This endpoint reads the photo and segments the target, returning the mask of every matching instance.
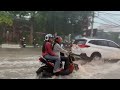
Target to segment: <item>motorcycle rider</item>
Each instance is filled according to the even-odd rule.
[[[26,41],[25,43],[26,39],[25,37],[21,37],[23,38],[19,40],[22,42],[20,42],[22,47],[25,47],[26,45]]]
[[[58,36],[56,36],[54,41],[53,48],[53,52],[55,52],[55,54],[59,56],[61,59],[61,61],[65,61],[64,70],[68,68],[69,64],[69,58],[64,56],[61,56],[61,52],[62,53],[68,54],[68,51],[67,51],[60,46],[62,45],[60,45],[62,41],[62,37]]]
[[[55,61],[54,70],[53,68],[53,73],[56,73],[61,71],[63,69],[61,68],[60,67],[60,62],[61,64],[60,59],[61,61],[60,57],[55,54],[52,50],[52,46],[53,38],[52,34],[47,34],[45,37],[45,41],[42,48],[42,55],[43,57],[52,61]]]
[[[35,48],[39,46],[36,39],[34,37],[33,42],[34,49]]]

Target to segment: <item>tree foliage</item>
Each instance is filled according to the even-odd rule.
[[[34,34],[37,32],[50,33],[54,34],[56,31],[59,35],[63,35],[74,34],[72,35],[82,34],[83,30],[88,28],[90,25],[90,23],[91,11],[1,11],[0,14],[0,23],[6,23],[6,24],[11,26],[14,27],[14,30],[19,30],[19,29],[23,31],[23,32],[27,30],[28,31],[30,32],[30,41],[32,44],[33,37],[37,36]]]
[[[13,21],[9,13],[1,11],[0,12],[0,24],[3,23],[8,24],[6,25],[12,26],[13,22]]]

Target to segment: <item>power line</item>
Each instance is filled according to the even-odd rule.
[[[116,19],[116,22],[120,23],[118,19],[114,17],[113,15],[107,14],[106,13],[103,13],[103,15],[107,15],[107,17],[111,18],[112,19],[115,20]],[[108,15],[110,15],[109,17]],[[112,17],[110,17],[110,16],[112,16]],[[114,18],[113,18],[114,17]],[[118,20],[118,21],[117,20]]]
[[[118,23],[120,23],[119,21],[117,21],[118,23],[113,22],[107,19],[102,17],[98,19],[101,19],[103,21],[108,23],[114,23],[115,25],[114,26],[116,25],[116,26],[119,26],[119,24]],[[114,19],[113,16],[112,17],[109,17],[110,19]],[[108,16],[108,14],[105,14],[103,13],[103,15],[107,15]],[[98,17],[97,15],[96,17]],[[98,12],[99,13],[99,12]],[[100,17],[100,16],[99,16]],[[101,18],[102,18],[102,19]],[[103,20],[104,19],[104,20]],[[106,20],[106,21],[105,21]]]
[[[109,20],[108,20],[105,18],[99,16],[99,18],[97,15],[97,19],[98,18],[105,22],[110,23],[117,25],[120,25],[118,24],[113,22]]]
[[[105,13],[110,15],[119,16],[120,16],[120,14],[116,14],[105,12],[100,12],[99,10],[99,13]]]
[[[115,18],[107,16],[110,18],[114,20],[119,23],[120,23],[119,20],[117,20],[119,21],[115,20]]]
[[[116,23],[107,19],[102,17],[104,19],[108,21],[117,25],[120,25]]]
[[[106,21],[103,19],[99,17],[95,17],[107,23],[108,23],[110,22]]]
[[[117,27],[120,27],[120,25],[116,23],[112,22],[113,21],[108,20],[105,18],[99,16],[99,12],[97,14],[98,14],[98,16],[96,16],[99,19],[105,22],[110,24],[100,23],[100,22],[95,22],[95,23],[99,23],[99,24],[107,25],[110,26],[110,28],[117,28]],[[112,19],[114,19],[113,16],[115,16],[115,15],[108,14],[108,13],[106,14],[106,13],[101,13],[108,16],[108,15],[111,15],[112,16]],[[112,27],[111,27],[111,25],[110,25],[112,23]],[[113,25],[113,23],[116,25]],[[117,15],[119,15],[117,14]],[[96,14],[96,13],[95,13]],[[118,19],[117,19],[118,20]],[[118,22],[118,21],[117,21]],[[120,23],[120,22],[119,22]]]
[[[112,26],[112,27],[111,26],[110,24],[107,24],[99,22],[95,22],[93,23],[97,23],[110,26],[111,28],[117,28],[118,27],[120,27],[120,24],[119,26],[113,25]]]
[[[99,22],[95,22],[93,23],[97,23],[105,25],[109,25],[111,24],[107,24]]]

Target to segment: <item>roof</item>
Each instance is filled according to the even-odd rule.
[[[111,40],[106,39],[94,38],[90,38],[82,37],[84,38],[76,39],[77,40],[83,39],[92,40],[102,40],[113,41]]]

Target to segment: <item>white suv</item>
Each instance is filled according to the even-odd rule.
[[[114,42],[110,40],[102,39],[94,39],[86,38],[83,38],[75,40],[71,48],[72,53],[76,54],[77,55],[81,55],[79,56],[83,59],[92,59],[90,60],[95,59],[102,59],[100,58],[105,59],[111,60],[114,59],[120,59],[120,46]]]

